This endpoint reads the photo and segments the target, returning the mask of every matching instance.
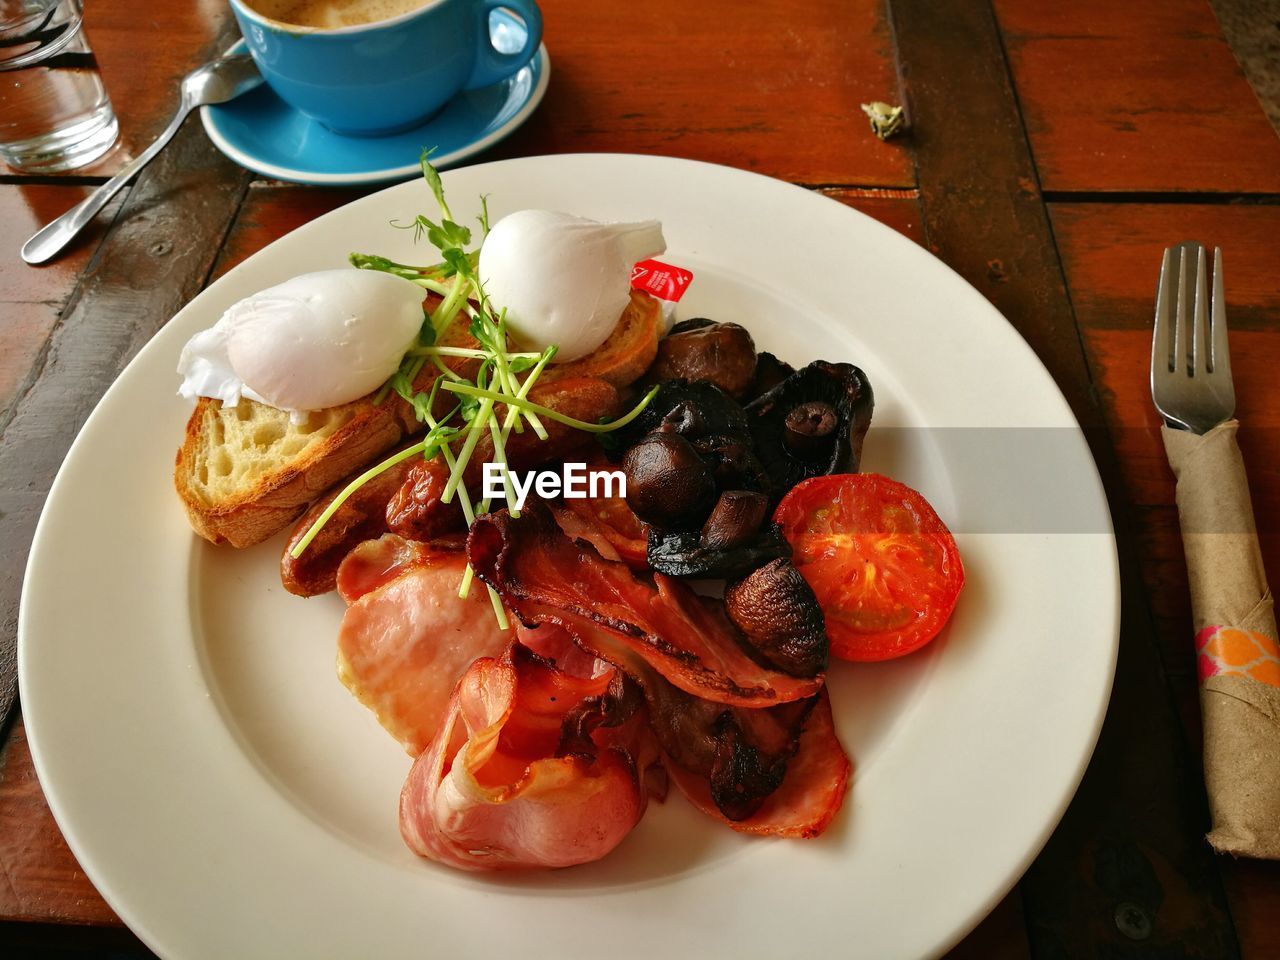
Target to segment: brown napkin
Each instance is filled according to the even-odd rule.
[[[1213,824],[1208,840],[1218,852],[1280,860],[1280,653],[1271,592],[1267,586],[1244,467],[1236,439],[1238,422],[1230,419],[1202,436],[1166,427],[1162,431],[1167,456],[1177,478],[1176,494],[1189,577],[1198,655],[1204,744],[1204,769]]]

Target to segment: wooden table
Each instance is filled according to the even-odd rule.
[[[1215,858],[1202,839],[1207,820],[1198,756],[1199,725],[1186,581],[1169,476],[1145,384],[1155,275],[1164,245],[1192,237],[1224,247],[1241,436],[1269,568],[1280,572],[1280,397],[1272,386],[1280,358],[1280,146],[1204,0],[1078,0],[1070,5],[1042,0],[853,0],[749,5],[648,0],[620,7],[583,0],[543,0],[554,75],[545,102],[527,125],[484,158],[604,150],[675,155],[743,167],[802,184],[882,220],[936,253],[992,300],[1043,358],[1085,426],[1108,489],[1122,555],[1124,604],[1120,661],[1111,707],[1096,755],[1067,815],[1017,889],[955,950],[953,957],[1280,957],[1280,865]],[[17,601],[28,544],[48,486],[73,436],[116,373],[159,326],[215,276],[294,227],[360,194],[260,181],[217,154],[195,121],[64,259],[38,270],[19,263],[19,242],[143,148],[168,119],[176,78],[226,45],[234,30],[223,0],[139,6],[121,0],[96,0],[86,26],[123,128],[122,146],[99,163],[68,176],[35,178],[0,170],[0,309],[0,712],[6,717],[0,784],[0,952],[149,957],[81,873],[49,814],[32,768],[20,712],[11,705]],[[913,132],[885,144],[872,137],[857,104],[873,99],[909,103]]]

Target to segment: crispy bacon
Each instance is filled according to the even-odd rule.
[[[568,498],[553,508],[557,522],[569,537],[587,539],[607,559],[619,559],[636,571],[650,570],[647,553],[649,527],[634,514],[623,496],[597,496],[583,498]],[[610,462],[601,452],[596,452],[586,458],[587,472],[618,469],[618,465]]]
[[[572,540],[560,531],[545,506],[531,502],[515,520],[505,511],[477,518],[468,539],[468,557],[477,574],[498,591],[506,605],[526,623],[557,622],[561,615],[584,618],[602,629],[570,632],[590,653],[624,668],[636,657],[679,688],[698,697],[730,705],[762,707],[810,697],[822,686],[822,677],[796,678],[756,663],[745,653],[736,630],[724,613],[722,604],[699,597],[685,583],[657,574],[652,579],[633,572],[622,563],[606,561],[590,543]]]
[[[563,867],[597,860],[613,850],[639,820],[646,806],[643,769],[653,761],[643,755],[644,713],[629,712],[619,673],[611,669],[593,678],[573,677],[514,642],[500,659],[477,659],[456,685],[443,726],[426,752],[414,763],[401,794],[400,825],[405,842],[418,854],[466,870],[499,870],[538,867]]]
[[[847,791],[852,770],[852,764],[836,736],[828,694],[824,687],[804,724],[792,757],[787,761],[785,774],[776,790],[768,794],[750,815],[737,819],[727,816],[714,791],[714,782],[675,763],[668,765],[669,774],[681,791],[703,812],[722,820],[738,831],[795,838],[813,838],[824,832],[840,809]]]
[[[793,837],[814,823],[808,809],[829,807],[832,816],[844,797],[843,785],[832,795],[828,785],[802,773],[790,776],[791,763],[801,764],[801,770],[817,761],[807,757],[802,762],[797,754],[810,721],[820,727],[821,696],[759,709],[729,706],[694,697],[670,684],[640,657],[632,653],[620,666],[644,690],[649,721],[663,753],[669,773],[697,806],[750,832],[774,832]],[[593,635],[604,629],[587,618],[548,609],[535,609],[532,614],[545,622],[536,631],[544,648],[553,649],[561,642],[556,636],[567,634],[590,647]],[[809,755],[824,757],[823,766],[834,771],[843,763],[847,773],[848,761],[838,741],[821,739]],[[775,794],[789,797],[784,804],[774,802]],[[789,809],[796,819],[787,820]]]
[[[432,741],[447,711],[448,701],[456,681],[476,658],[499,655],[511,638],[509,633],[498,628],[485,590],[475,588],[465,602],[456,596],[467,560],[462,552],[409,541],[389,534],[358,546],[341,565],[338,576],[340,591],[349,604],[338,637],[338,676],[358,700],[373,711],[382,725],[416,758]]]

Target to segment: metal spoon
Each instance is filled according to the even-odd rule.
[[[21,256],[29,265],[46,262],[62,250],[133,176],[157,155],[175,134],[188,114],[198,106],[226,102],[260,85],[264,81],[250,56],[240,54],[221,58],[201,66],[186,76],[181,83],[179,108],[166,128],[149,147],[115,176],[100,186],[81,202],[34,234],[22,247]]]

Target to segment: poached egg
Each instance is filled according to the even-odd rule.
[[[512,213],[496,222],[481,247],[478,270],[486,292],[497,311],[505,308],[508,331],[522,349],[539,351],[553,344],[559,347],[553,362],[576,360],[598,348],[612,332],[629,300],[631,272],[635,263],[666,250],[660,222],[653,220],[630,223],[605,223],[554,211],[531,209]]]
[[[300,275],[241,300],[227,309],[214,326],[191,337],[181,353],[177,371],[183,378],[178,393],[185,398],[212,397],[232,406],[244,397],[296,414],[348,403],[374,391],[396,371],[406,351],[413,345],[424,320],[422,289],[410,281],[388,273],[345,268]]]

